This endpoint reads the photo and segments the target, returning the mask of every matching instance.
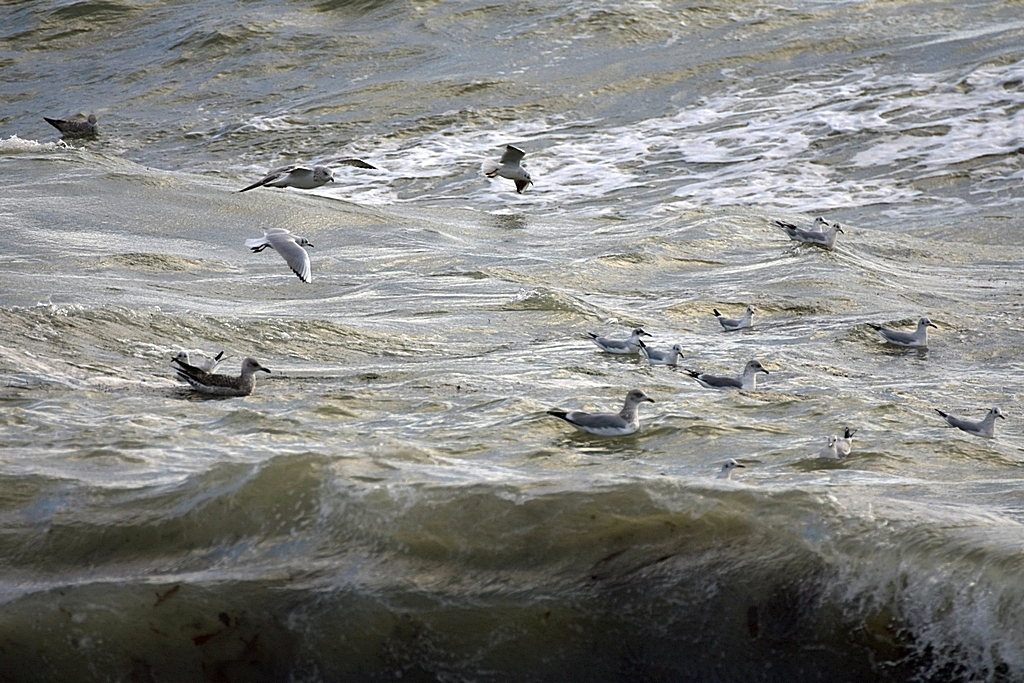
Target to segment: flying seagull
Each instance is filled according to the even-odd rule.
[[[251,248],[254,253],[259,253],[269,246],[278,252],[284,259],[289,266],[302,281],[307,283],[311,282],[311,271],[309,255],[303,247],[314,247],[305,238],[292,235],[288,230],[279,228],[264,229],[264,238],[246,239],[245,246]]]
[[[498,176],[515,181],[517,193],[521,194],[532,182],[530,175],[525,168],[521,166],[521,160],[524,156],[525,152],[511,145],[507,145],[505,151],[499,161],[488,160],[483,163],[482,171],[489,179]]]

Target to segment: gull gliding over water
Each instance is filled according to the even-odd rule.
[[[303,247],[314,247],[305,238],[291,235],[287,229],[272,228],[264,231],[264,238],[254,238],[246,240],[245,246],[251,248],[254,253],[259,253],[269,246],[279,253],[289,266],[302,281],[307,283],[311,282],[311,268],[309,256]]]
[[[939,409],[935,409],[938,414],[950,425],[970,434],[987,438],[994,438],[994,425],[996,417],[1006,419],[998,407],[992,407],[982,421],[971,421],[955,417]]]
[[[76,120],[63,120],[44,117],[44,120],[54,127],[59,130],[64,138],[85,137],[90,137],[98,135],[97,118],[95,114],[90,114],[86,121]]]
[[[743,316],[739,318],[728,318],[722,315],[716,307],[713,312],[725,331],[733,331],[752,327],[752,316],[755,311],[753,306],[748,305]]]
[[[713,375],[693,370],[687,370],[688,374],[705,387],[717,389],[733,389],[756,390],[756,375],[759,373],[770,374],[758,360],[751,360],[746,365],[742,374],[738,377]]]
[[[261,179],[238,191],[242,193],[261,186],[284,188],[293,187],[300,189],[314,189],[320,187],[329,182],[334,182],[333,171],[325,166],[316,166],[312,167],[299,165],[290,165],[271,170]]]
[[[581,411],[566,411],[558,409],[553,409],[546,412],[551,415],[562,419],[581,431],[600,436],[623,436],[632,434],[639,429],[638,405],[643,402],[655,402],[641,390],[634,389],[627,394],[622,410],[617,413],[592,413]]]
[[[641,328],[633,329],[630,337],[624,340],[612,339],[599,336],[593,333],[588,333],[595,344],[605,352],[620,354],[636,354],[640,350],[640,336],[652,336]]]
[[[521,194],[532,182],[530,175],[525,168],[521,166],[521,159],[525,156],[525,152],[511,145],[507,145],[505,151],[499,161],[487,160],[482,164],[482,171],[489,178],[494,178],[498,176],[515,181],[517,193]]]
[[[268,373],[272,372],[261,365],[254,359],[250,357],[243,360],[241,368],[241,373],[238,377],[226,375],[209,373],[197,367],[176,358],[172,360],[178,364],[177,372],[180,379],[187,381],[197,392],[221,396],[248,396],[253,392],[255,385],[255,373],[259,371]]]
[[[909,332],[882,327],[882,326],[869,323],[869,326],[875,330],[889,343],[900,346],[911,347],[925,347],[928,345],[927,334],[927,328],[930,327],[938,329],[926,316],[919,319],[917,327],[914,332]]]

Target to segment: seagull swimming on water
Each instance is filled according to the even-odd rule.
[[[994,438],[994,425],[996,417],[1005,419],[1005,416],[998,407],[993,407],[988,412],[984,419],[976,422],[958,418],[938,409],[934,410],[950,425],[970,434],[987,438]]]
[[[875,330],[889,343],[900,346],[909,347],[925,347],[928,345],[927,334],[927,328],[930,327],[938,329],[927,317],[921,317],[918,322],[917,329],[913,332],[908,332],[886,328],[879,325],[869,323],[869,327]]]
[[[524,151],[511,145],[507,145],[505,151],[499,161],[487,160],[482,164],[482,171],[489,179],[498,176],[515,181],[517,193],[521,194],[532,182],[530,175],[526,169],[520,165],[521,160],[525,155]]]
[[[268,373],[272,372],[261,365],[254,359],[250,357],[244,359],[241,368],[241,373],[238,377],[207,372],[176,358],[172,360],[178,364],[177,371],[179,378],[185,380],[198,392],[214,395],[225,396],[247,396],[253,393],[255,385],[255,373],[259,371]]]
[[[723,389],[740,389],[749,391],[756,389],[756,375],[759,373],[770,374],[758,360],[751,360],[746,365],[742,373],[739,377],[713,375],[690,369],[687,370],[688,374],[706,388]]]
[[[837,233],[845,233],[839,223],[817,229],[801,229],[790,223],[776,220],[775,224],[783,229],[792,240],[820,247],[829,250],[833,250],[836,241]],[[828,224],[822,219],[818,219],[826,226]],[[816,219],[815,226],[820,225]]]
[[[592,413],[581,411],[566,411],[558,409],[548,410],[548,414],[562,419],[581,431],[600,436],[623,436],[635,433],[639,428],[638,405],[643,402],[655,402],[640,389],[633,389],[626,396],[622,410],[617,413]]]
[[[311,268],[309,256],[303,247],[314,247],[306,238],[292,235],[289,230],[278,228],[264,229],[264,238],[246,239],[245,246],[251,248],[254,253],[259,253],[269,246],[279,253],[289,266],[302,281],[307,283],[311,282]]]
[[[90,137],[98,135],[97,118],[95,114],[89,114],[88,118],[84,121],[78,120],[68,120],[52,119],[47,117],[43,117],[45,121],[60,131],[63,137],[67,138],[82,137]]]
[[[681,344],[674,344],[670,351],[662,351],[651,348],[638,338],[638,343],[640,348],[640,352],[648,361],[649,365],[663,365],[676,366],[679,359],[683,356]]]
[[[828,439],[828,444],[823,451],[823,455],[841,459],[849,455],[852,447],[852,437],[856,430],[851,430],[848,426],[842,438],[832,434]]]
[[[728,318],[722,315],[716,307],[713,312],[725,331],[733,331],[752,327],[752,316],[755,311],[754,306],[748,305],[743,316],[739,318]]]
[[[594,343],[605,352],[620,354],[636,354],[640,350],[640,336],[652,336],[641,328],[634,328],[629,339],[621,340],[601,337],[593,333],[588,333]]]
[[[735,459],[729,458],[723,465],[716,478],[731,480],[732,473],[737,468],[745,468],[745,466],[739,463]]]
[[[212,358],[206,357],[201,357],[196,360],[192,360],[188,351],[182,350],[177,353],[172,362],[180,362],[200,369],[209,373],[214,371],[221,363],[224,356],[224,351],[222,351]]]

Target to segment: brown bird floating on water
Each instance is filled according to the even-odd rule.
[[[176,368],[179,378],[185,380],[197,391],[208,394],[222,396],[248,396],[253,392],[255,385],[255,373],[259,371],[268,373],[272,372],[250,357],[244,359],[241,368],[241,373],[238,377],[207,372],[176,357],[171,360],[179,366]]]
[[[97,118],[95,114],[90,114],[86,121],[76,120],[63,120],[44,117],[44,120],[60,131],[63,137],[67,138],[80,137],[92,137],[98,135]]]

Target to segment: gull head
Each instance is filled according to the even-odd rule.
[[[316,166],[313,170],[313,181],[320,183],[334,182],[333,173],[331,169],[325,166]]]
[[[683,355],[681,344],[677,343],[672,346],[672,350],[681,356]]]
[[[307,240],[306,238],[302,237],[295,236],[294,238],[296,243],[300,246],[314,248],[314,245]]]
[[[1005,416],[998,407],[994,407],[990,409],[989,414],[990,415],[1004,419],[1006,419]]]
[[[645,331],[641,328],[636,328],[632,330],[632,335],[638,337],[645,336],[650,337],[654,336]]]
[[[740,464],[735,459],[729,458],[723,465],[718,476],[720,478],[729,479],[733,470],[737,468],[745,468],[745,465]]]
[[[936,325],[930,321],[930,319],[926,317],[919,318],[918,324],[919,328],[930,327],[938,329]]]
[[[263,366],[257,361],[251,357],[247,357],[243,361],[241,370],[243,375],[251,375],[258,371],[262,371],[269,374],[272,372]]]
[[[750,360],[747,364],[744,371],[762,372],[765,374],[769,374],[769,371],[766,370],[758,360]]]
[[[839,223],[836,223],[832,226],[837,232],[845,234],[845,232],[841,227]]]
[[[650,398],[646,393],[638,389],[633,389],[626,395],[626,402],[638,405],[640,402],[648,402],[655,403],[654,399]]]

